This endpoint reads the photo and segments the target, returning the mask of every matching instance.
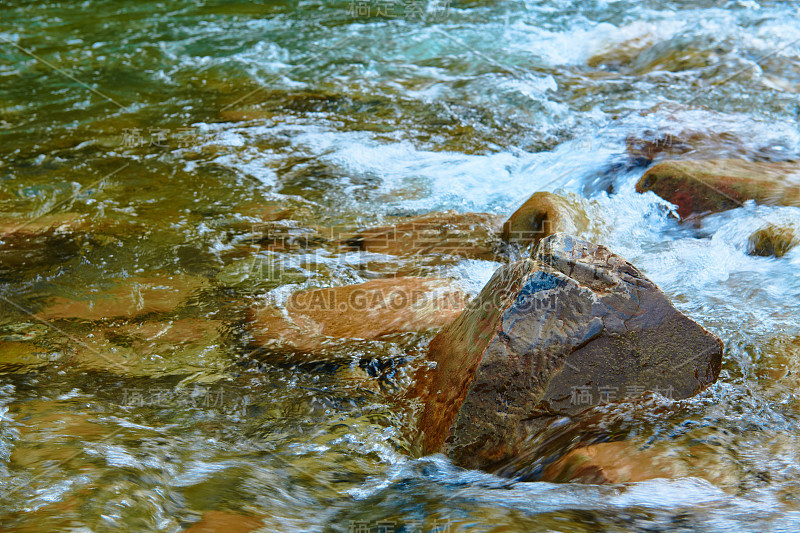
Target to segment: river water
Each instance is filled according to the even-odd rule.
[[[800,226],[800,209],[750,205],[681,225],[668,202],[633,189],[646,167],[631,164],[624,139],[652,132],[698,132],[715,140],[718,155],[784,161],[800,154],[800,6],[790,1],[635,0],[348,2],[344,1],[110,0],[60,1],[6,0],[0,7],[0,209],[6,218],[81,213],[95,224],[113,224],[61,258],[2,271],[0,329],[3,342],[30,341],[46,349],[42,365],[7,369],[0,376],[0,531],[182,531],[211,510],[257,517],[268,531],[563,531],[800,531],[800,404],[795,394],[800,330],[800,249],[778,259],[746,255],[748,235],[768,222]],[[369,279],[369,261],[383,260],[399,270],[406,260],[303,246],[257,252],[256,258],[283,265],[279,277],[242,266],[243,250],[254,242],[252,212],[267,204],[289,210],[299,225],[378,223],[384,216],[446,210],[508,215],[534,191],[570,194],[592,217],[586,237],[626,257],[662,288],[678,308],[726,342],[720,382],[695,398],[675,403],[661,398],[608,410],[603,424],[618,437],[682,465],[682,476],[618,485],[529,483],[454,467],[444,456],[410,458],[403,435],[411,421],[398,402],[431,334],[409,335],[383,342],[361,342],[298,364],[250,355],[244,325],[248,307],[301,288],[340,285]],[[160,318],[219,324],[219,330],[172,358],[183,339],[164,340],[147,361],[116,369],[71,358],[75,337],[127,324],[64,320],[50,325],[31,317],[54,297],[80,298],[112,281],[154,273],[205,280],[183,307]],[[474,294],[500,264],[491,261],[448,260],[442,269]]]

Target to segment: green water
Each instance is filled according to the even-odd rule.
[[[800,210],[752,205],[708,217],[701,226],[677,223],[664,201],[632,190],[645,168],[630,166],[624,139],[647,132],[695,132],[730,139],[715,148],[721,154],[760,160],[795,160],[800,149],[800,12],[793,2],[717,1],[412,2],[378,13],[379,2],[84,1],[8,1],[0,9],[0,240],[16,251],[0,260],[0,362],[20,359],[11,347],[23,342],[35,349],[18,365],[4,365],[0,377],[0,531],[182,531],[212,510],[256,517],[267,531],[436,531],[797,531],[799,520],[800,435],[794,374],[778,381],[768,371],[797,365],[797,350],[781,348],[800,336],[800,254],[795,250],[779,260],[745,255],[747,237],[765,221],[800,226]],[[475,294],[499,263],[437,256],[415,260],[342,251],[330,242],[333,235],[395,215],[454,209],[508,215],[537,189],[577,195],[593,220],[586,237],[628,258],[669,295],[677,307],[726,341],[724,368],[719,383],[695,399],[671,404],[658,399],[608,412],[603,421],[608,432],[686,464],[684,477],[610,486],[525,483],[456,468],[443,457],[410,458],[403,435],[413,421],[399,400],[432,335],[405,335],[386,341],[364,341],[314,354],[299,366],[278,354],[253,353],[246,326],[249,309],[303,288],[345,285],[400,271],[452,276]],[[175,275],[187,289],[177,301],[147,314],[111,319],[38,319],[56,298],[80,300],[114,288],[114,282]],[[297,233],[287,246],[270,246],[271,228],[260,216],[280,211]],[[34,234],[47,216],[83,217],[62,233]],[[559,451],[580,441],[569,427],[549,435]],[[25,224],[31,236],[10,245],[6,230]],[[169,325],[171,333],[146,333]]]

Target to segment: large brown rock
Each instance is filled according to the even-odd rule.
[[[580,233],[588,227],[589,221],[582,207],[576,203],[562,196],[547,192],[536,192],[523,205],[519,207],[503,225],[502,237],[506,242],[517,243],[524,246],[531,243],[535,243],[548,236],[559,232],[574,234]]]
[[[665,295],[629,262],[605,248],[559,233],[540,242],[532,258],[501,267],[468,308],[430,342],[429,355],[436,368],[421,370],[410,393],[422,406],[414,449],[423,453],[445,452],[458,464],[468,467],[490,468],[493,464],[513,457],[523,449],[526,439],[538,433],[557,416],[576,416],[596,405],[651,391],[676,399],[691,397],[714,382],[720,372],[722,341],[674,309]]]
[[[641,34],[633,38],[620,42],[610,43],[600,49],[587,60],[587,65],[591,67],[600,67],[612,70],[618,70],[619,68],[629,66],[639,55],[653,44],[655,40],[654,36],[649,34]]]
[[[712,160],[665,161],[649,169],[636,185],[637,192],[652,191],[666,200],[678,206],[678,213],[683,219],[690,216],[723,211],[742,206],[744,202],[751,199],[761,204],[793,206],[800,206],[800,163],[759,163],[733,159]]]
[[[364,229],[340,239],[341,243],[348,248],[392,255],[418,255],[435,253],[459,255],[479,259],[493,259],[499,241],[498,236],[501,220],[500,216],[484,213],[458,213],[451,211],[412,217],[395,217],[389,221],[393,224]]]
[[[333,339],[375,339],[392,334],[421,331],[441,327],[449,323],[466,307],[468,296],[449,281],[430,278],[387,278],[351,285],[302,291],[294,294],[287,301],[284,309],[268,306],[253,310],[249,316],[254,343],[258,345],[304,352],[314,351]]]

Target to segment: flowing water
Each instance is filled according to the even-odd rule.
[[[19,223],[67,213],[83,215],[81,231],[64,242],[48,240],[38,259],[0,271],[0,359],[22,341],[36,346],[36,365],[6,366],[0,376],[0,529],[12,531],[182,531],[211,510],[256,517],[267,531],[649,531],[800,531],[800,404],[796,395],[800,330],[800,248],[779,259],[746,255],[748,235],[768,222],[800,226],[800,209],[751,204],[692,223],[678,223],[670,203],[633,189],[646,167],[630,164],[625,137],[690,131],[709,136],[716,154],[766,161],[796,159],[800,151],[800,5],[784,0],[575,0],[354,2],[318,0],[4,1],[0,12],[0,212]],[[403,431],[413,422],[398,400],[420,362],[430,333],[336,347],[301,364],[248,352],[246,309],[305,287],[342,285],[375,277],[376,263],[389,270],[424,268],[403,259],[312,245],[259,248],[258,209],[286,209],[299,228],[368,224],[390,215],[446,210],[507,215],[539,189],[570,195],[592,215],[585,237],[625,256],[665,291],[678,308],[726,342],[720,382],[693,399],[675,402],[656,397],[602,412],[604,429],[681,466],[681,476],[619,485],[584,485],[529,482],[456,468],[443,456],[411,458]],[[55,298],[80,299],[108,288],[111,280],[176,275],[190,286],[187,302],[154,313],[156,323],[184,325],[155,345],[135,334],[143,319],[41,321],[33,316]],[[448,258],[435,265],[474,294],[487,281],[498,262]],[[580,436],[559,434],[560,451],[578,444]],[[104,335],[94,358],[79,348]],[[279,276],[252,266],[258,262],[281,265]]]

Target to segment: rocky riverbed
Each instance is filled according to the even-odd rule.
[[[800,131],[797,126],[799,12],[791,2],[403,2],[124,2],[88,1],[0,5],[0,136],[0,531],[306,531],[343,532],[560,531],[795,531],[800,523],[798,366],[800,362]]]

